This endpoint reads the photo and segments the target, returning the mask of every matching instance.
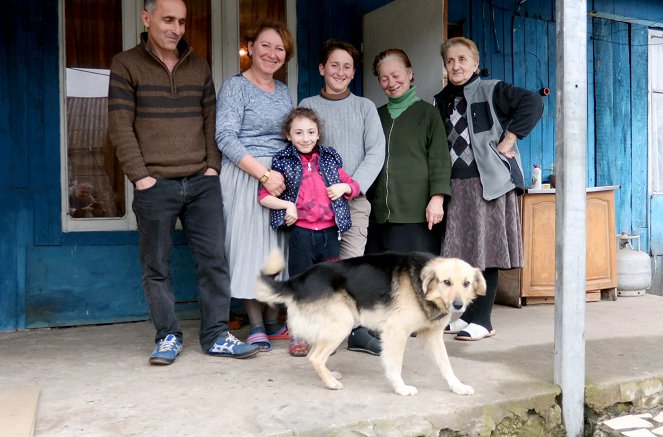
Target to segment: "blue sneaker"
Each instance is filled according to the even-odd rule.
[[[239,340],[229,332],[224,336],[219,337],[213,345],[207,350],[208,354],[216,356],[223,356],[237,358],[246,358],[258,354],[261,348],[257,345],[249,345]]]
[[[158,341],[154,350],[149,359],[150,364],[157,365],[168,365],[173,363],[182,349],[182,344],[175,335],[171,334]]]

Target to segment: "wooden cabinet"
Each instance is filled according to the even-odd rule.
[[[521,269],[500,272],[496,302],[516,306],[523,304],[550,303],[554,302],[555,280],[555,230],[556,196],[554,188],[544,190],[531,190],[521,197],[521,212],[525,267]],[[614,300],[617,283],[616,260],[616,243],[614,191],[617,187],[604,187],[588,188],[586,196],[586,255],[586,292],[588,301],[599,300],[602,292]]]

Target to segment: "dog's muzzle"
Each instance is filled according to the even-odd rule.
[[[451,312],[463,312],[465,308],[464,309],[465,306],[462,300],[458,299],[456,299],[452,302],[451,309],[450,307]]]

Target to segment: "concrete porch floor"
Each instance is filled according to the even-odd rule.
[[[452,394],[415,337],[408,342],[403,371],[405,382],[419,388],[419,395],[405,398],[394,394],[383,375],[379,358],[342,349],[330,358],[329,367],[342,373],[345,390],[332,391],[325,388],[305,358],[289,357],[286,340],[274,342],[274,350],[246,360],[211,357],[201,352],[197,339],[197,321],[184,322],[185,346],[175,365],[159,367],[147,365],[152,348],[153,328],[149,322],[0,333],[0,389],[40,389],[35,432],[36,436],[180,436],[381,435],[397,436],[432,435],[558,435],[562,415],[556,399],[560,390],[553,384],[554,338],[554,305],[530,305],[519,309],[497,305],[492,316],[497,336],[478,342],[460,342],[447,335],[446,342],[456,376],[476,389],[473,397]],[[620,405],[635,410],[663,406],[663,296],[648,295],[587,304],[586,343],[587,405],[599,413]],[[539,431],[514,433],[534,423]],[[512,426],[513,434],[499,432]],[[246,332],[235,333],[244,339]]]

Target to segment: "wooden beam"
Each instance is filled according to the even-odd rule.
[[[605,12],[595,11],[591,11],[587,13],[590,17],[622,22],[643,25],[649,27],[663,27],[663,21],[656,21],[640,19],[633,18],[612,14]]]

